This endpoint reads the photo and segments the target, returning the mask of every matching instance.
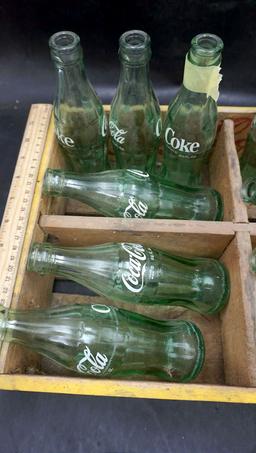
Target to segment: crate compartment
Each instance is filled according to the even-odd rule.
[[[245,146],[247,137],[251,124],[253,118],[256,113],[256,107],[246,108],[233,108],[234,111],[229,116],[233,121],[234,132],[235,148],[239,159],[244,151]],[[251,204],[243,204],[246,208],[247,217],[247,221],[256,222],[256,206]],[[236,178],[237,181],[238,191],[239,189],[237,198],[243,203],[240,193],[242,181],[239,167],[239,173]]]
[[[53,277],[26,272],[26,263],[31,243],[48,239],[64,245],[89,245],[111,241],[129,241],[138,242],[181,255],[210,256],[223,260],[229,270],[231,278],[231,297],[228,305],[222,313],[213,317],[203,316],[180,308],[132,306],[133,310],[159,318],[166,317],[180,317],[193,320],[201,329],[204,335],[206,344],[206,361],[202,372],[195,383],[187,384],[173,384],[161,382],[131,381],[123,381],[62,376],[62,371],[51,366],[46,361],[18,346],[3,344],[0,355],[0,388],[95,395],[102,395],[195,400],[250,402],[256,402],[256,368],[255,363],[256,353],[254,296],[256,287],[255,276],[249,272],[249,258],[252,248],[252,244],[256,244],[256,225],[248,223],[246,208],[239,197],[239,165],[235,145],[240,132],[237,128],[237,118],[246,117],[247,112],[242,112],[237,108],[221,108],[219,115],[221,127],[218,133],[216,144],[210,160],[209,169],[211,185],[221,192],[225,205],[224,222],[210,222],[139,219],[122,219],[101,217],[86,206],[59,198],[53,199],[41,198],[42,184],[46,168],[64,168],[64,164],[55,139],[52,121],[49,127],[47,139],[41,162],[28,224],[21,255],[11,304],[12,308],[43,307],[53,304],[78,302],[104,301],[99,297],[53,293]],[[233,123],[229,118],[235,120],[235,137],[233,131]],[[128,309],[127,304],[114,304]],[[40,375],[47,370],[48,375]]]

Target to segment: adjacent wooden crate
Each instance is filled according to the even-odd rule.
[[[207,256],[219,258],[226,264],[231,276],[231,297],[227,308],[219,315],[205,317],[181,308],[131,306],[132,310],[159,318],[180,318],[193,320],[202,330],[206,344],[206,361],[202,372],[193,384],[178,384],[159,382],[106,380],[65,376],[62,368],[52,367],[38,356],[16,345],[2,344],[0,356],[0,389],[78,394],[188,400],[242,402],[247,403],[256,402],[256,311],[254,298],[256,294],[256,277],[249,271],[249,257],[256,242],[256,225],[249,223],[247,210],[240,196],[241,179],[237,151],[242,149],[251,119],[256,109],[224,107],[219,109],[219,131],[209,165],[210,184],[222,194],[225,206],[223,222],[137,219],[124,219],[101,217],[93,210],[77,202],[60,199],[46,199],[41,196],[43,176],[47,167],[62,168],[64,164],[55,138],[52,120],[50,121],[19,264],[17,276],[11,303],[12,308],[32,308],[67,303],[107,302],[103,297],[53,293],[53,277],[26,272],[26,263],[31,242],[49,239],[63,245],[91,245],[111,241],[128,241],[137,242],[181,255]],[[113,305],[128,308],[123,302]],[[166,106],[161,110],[166,113]]]

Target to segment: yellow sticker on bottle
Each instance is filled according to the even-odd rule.
[[[190,62],[187,55],[186,57],[184,73],[183,84],[185,88],[191,91],[198,93],[204,93],[208,96],[210,96],[217,102],[219,95],[219,84],[222,79],[222,74],[219,73],[221,69],[220,65],[216,66],[198,66]]]

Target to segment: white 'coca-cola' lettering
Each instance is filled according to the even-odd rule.
[[[123,129],[119,129],[116,124],[112,121],[109,122],[110,133],[113,138],[116,142],[120,144],[124,144],[125,140],[125,139],[124,135],[127,134],[128,131],[126,131]]]
[[[126,208],[123,214],[123,217],[128,218],[134,217],[135,218],[144,218],[148,210],[148,205],[145,203],[139,200],[135,200],[137,199],[133,196],[130,196],[128,202],[130,203],[129,204]]]
[[[165,142],[174,149],[186,153],[194,153],[192,154],[199,152],[200,144],[197,142],[189,142],[182,138],[181,139],[176,137],[175,136],[175,131],[171,128],[170,127],[166,129],[165,134]]]
[[[60,142],[64,145],[68,146],[69,147],[74,147],[75,145],[74,140],[69,137],[65,137],[63,133],[62,135],[57,127],[56,131],[57,137]]]
[[[138,170],[135,169],[133,170],[128,169],[127,172],[132,174],[133,175],[138,176],[144,178],[149,178],[149,174],[145,172]]]
[[[102,136],[105,137],[107,133],[107,120],[105,114],[104,114],[102,122],[101,133]]]
[[[156,125],[156,136],[159,137],[160,137],[161,133],[162,123],[161,118],[159,118]]]
[[[105,368],[108,362],[108,359],[106,355],[101,353],[97,352],[96,356],[93,355],[90,350],[88,346],[86,346],[83,352],[84,352],[84,356],[79,362],[77,366],[77,369],[79,372],[93,374],[100,374]]]
[[[147,258],[144,247],[139,244],[135,244],[123,243],[122,248],[128,253],[129,257],[128,271],[124,272],[122,275],[122,280],[127,289],[134,293],[139,293],[143,289],[144,283],[144,276],[146,268],[146,262]]]

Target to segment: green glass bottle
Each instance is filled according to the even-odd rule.
[[[240,166],[242,178],[243,182],[244,181],[250,178],[256,178],[256,116],[255,116],[251,124],[251,126],[247,136],[247,138],[244,151],[240,159]]]
[[[183,84],[174,100],[169,106],[163,129],[164,147],[164,154],[162,170],[162,176],[167,180],[189,186],[197,186],[203,183],[203,170],[214,142],[217,128],[217,111],[218,87],[221,77],[219,73],[223,43],[218,36],[210,34],[200,34],[192,39],[190,49],[186,57]]]
[[[223,214],[223,204],[221,196],[218,192],[210,188],[193,188],[183,187],[170,182],[165,183],[146,173],[139,170],[114,170],[86,175],[80,175],[59,170],[48,169],[45,175],[43,189],[44,196],[59,196],[72,198],[88,204],[106,216],[130,218],[163,218],[205,220],[222,220]]]
[[[250,258],[250,267],[252,272],[256,273],[256,248],[254,248]]]
[[[63,278],[72,280],[84,286],[109,299],[123,301],[138,304],[152,304],[182,306],[203,313],[211,314],[221,310],[227,302],[229,297],[229,278],[228,273],[223,264],[214,259],[206,258],[188,258],[173,256],[165,252],[149,248],[139,244],[127,243],[109,243],[85,248],[59,247],[46,243],[32,245],[26,269],[43,274],[50,273]]]
[[[2,340],[19,344],[47,357],[68,369],[83,376],[94,377],[105,377],[133,379],[139,378],[148,379],[154,379],[179,382],[187,382],[195,378],[199,373],[202,367],[204,359],[204,342],[200,331],[193,323],[184,321],[158,321],[123,310],[99,304],[92,305],[73,305],[41,310],[6,310],[0,307],[0,334]]]
[[[241,191],[243,199],[246,203],[256,204],[256,115],[252,121],[250,129],[248,133],[244,151],[240,159],[240,165],[242,180],[242,191]]]
[[[56,135],[66,160],[69,169],[83,173],[101,171],[107,168],[106,127],[106,122],[103,107],[88,79],[86,75],[85,68],[83,61],[83,55],[79,36],[72,32],[68,31],[63,31],[55,34],[50,38],[49,43],[52,59],[56,68],[57,78],[57,91],[54,103],[54,114]]]
[[[109,125],[113,148],[115,153],[118,168],[133,168],[143,170],[153,167],[155,161],[160,138],[161,128],[160,108],[152,87],[149,76],[149,61],[151,56],[150,37],[145,32],[137,30],[125,32],[120,38],[119,54],[121,62],[121,73],[119,83],[116,94],[112,102],[110,114]]]
[[[241,193],[243,199],[245,203],[248,203],[256,205],[256,177],[249,177],[242,182],[242,186]]]

